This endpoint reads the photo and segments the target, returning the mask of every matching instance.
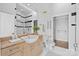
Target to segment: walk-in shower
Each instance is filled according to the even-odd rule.
[[[56,47],[57,46],[65,48],[68,48],[68,44],[69,36],[69,16],[67,15],[61,15],[63,16],[58,16],[54,17],[53,22],[53,31],[54,29],[53,34],[55,36],[53,36]]]

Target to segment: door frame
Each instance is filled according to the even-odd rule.
[[[63,47],[63,48],[69,49],[69,19],[71,19],[69,18],[70,17],[70,13],[62,13],[62,14],[55,15],[52,17],[53,18],[53,29],[54,29],[54,17],[64,16],[64,15],[67,15],[68,16],[68,34],[67,34],[67,42],[64,42],[65,43],[67,44],[67,47]],[[54,30],[53,30],[53,41],[54,41]],[[63,41],[62,41],[63,42]],[[62,47],[61,48],[62,48]]]

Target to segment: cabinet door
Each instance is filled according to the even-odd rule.
[[[42,46],[40,45],[36,45],[32,47],[32,56],[37,56],[41,55],[41,54],[43,50]]]
[[[31,46],[25,46],[24,49],[24,56],[31,56]]]
[[[0,57],[1,55],[1,49],[0,51]]]
[[[1,55],[1,39],[0,41],[0,57]]]

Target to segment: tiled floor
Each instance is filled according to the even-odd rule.
[[[49,52],[45,55],[48,56],[61,56],[51,51],[47,51]]]

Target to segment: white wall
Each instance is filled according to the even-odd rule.
[[[0,12],[2,12],[10,14],[15,14],[15,12],[16,4],[14,3],[0,3]]]
[[[52,9],[53,13],[52,11],[52,15],[58,15],[56,14],[66,13],[70,12],[70,4],[66,3],[55,3],[54,5],[53,3]]]
[[[14,15],[8,14],[1,12],[0,13],[0,37],[12,35],[10,34],[14,33],[14,22],[15,18],[14,20]]]
[[[14,31],[14,24],[15,18],[14,20],[15,16],[16,12],[15,14],[16,3],[0,3],[0,37],[7,36],[11,35]]]

